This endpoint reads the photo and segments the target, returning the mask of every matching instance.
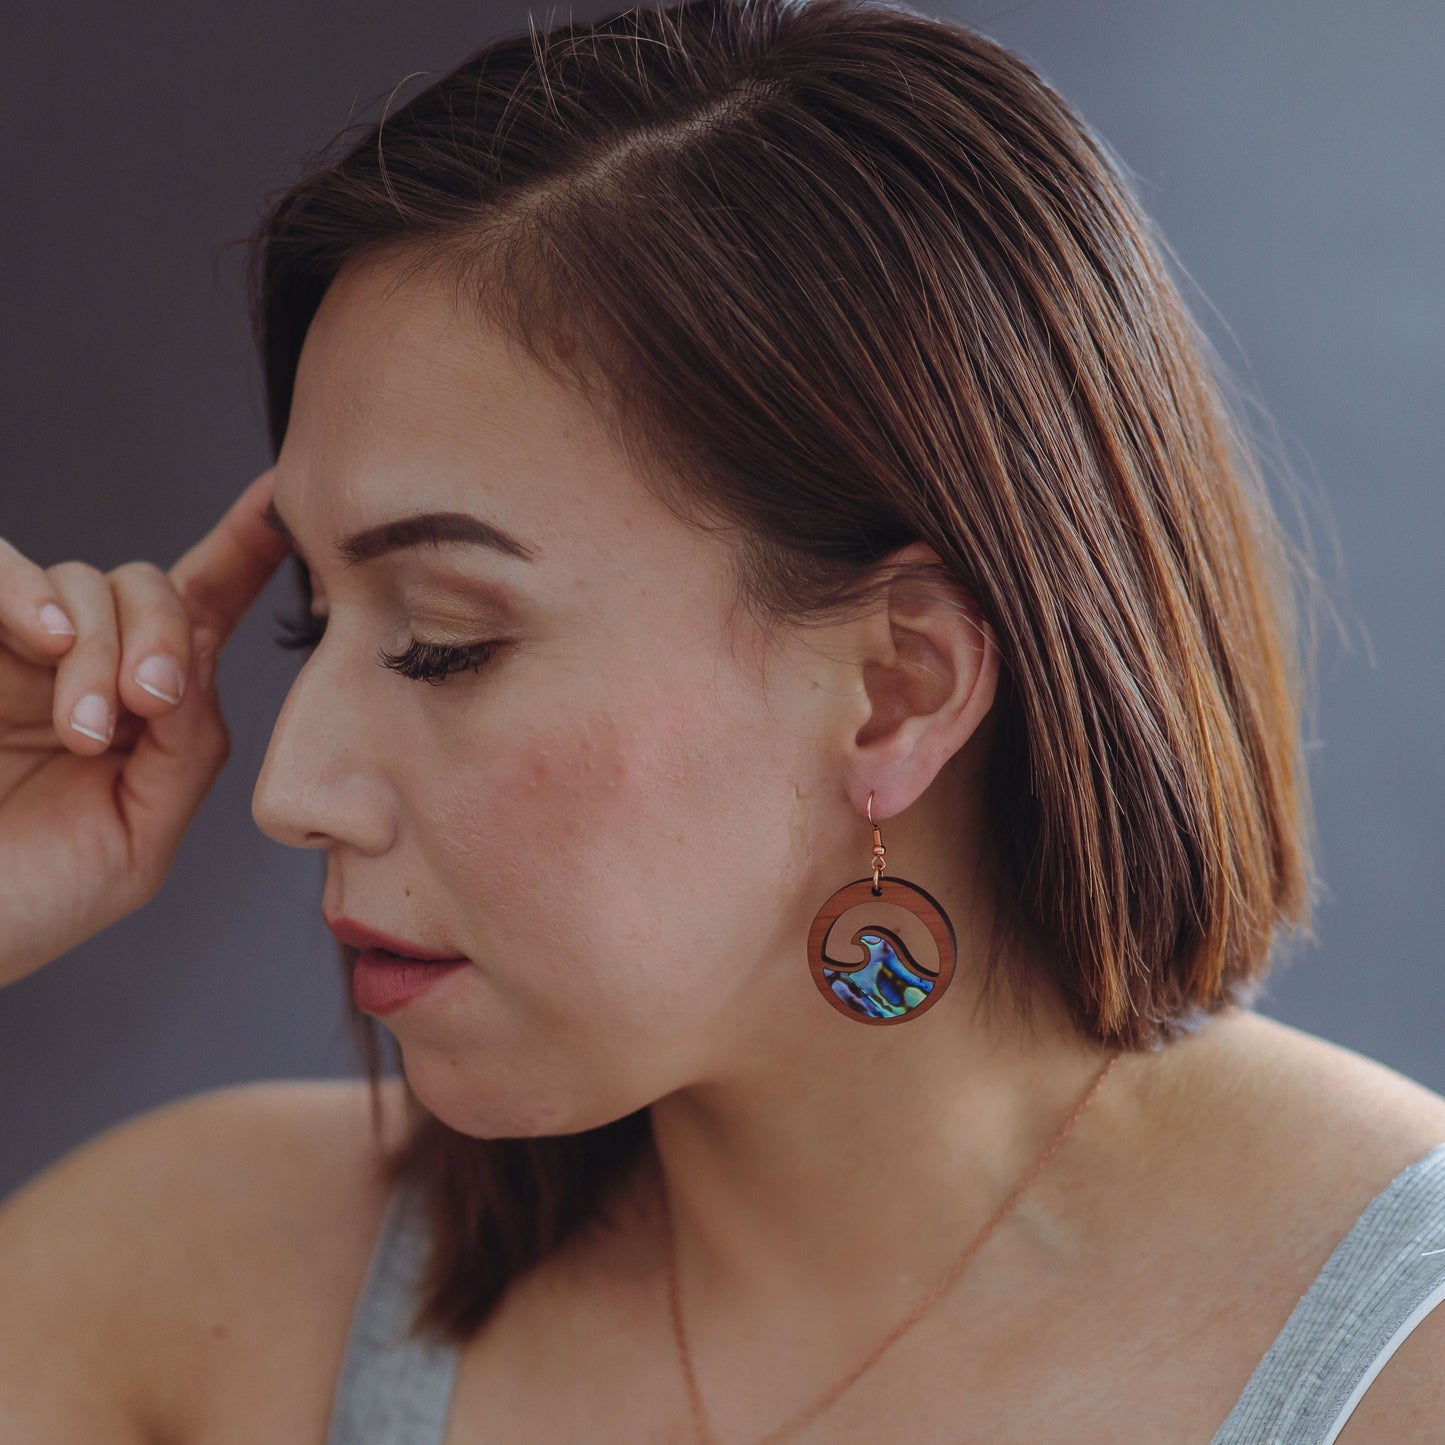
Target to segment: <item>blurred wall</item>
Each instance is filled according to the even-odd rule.
[[[1445,7],[1430,3],[1214,0],[1052,0],[1010,8],[957,3],[948,11],[1025,54],[1121,156],[1197,288],[1188,298],[1263,411],[1314,504],[1309,519],[1351,646],[1325,627],[1314,775],[1328,896],[1317,918],[1322,946],[1302,951],[1274,975],[1260,1010],[1361,1051],[1445,1093],[1445,976],[1438,939],[1438,890],[1445,868],[1445,777],[1439,720],[1445,689],[1435,632],[1442,609],[1445,294],[1442,290]],[[249,232],[261,200],[353,117],[374,117],[389,90],[412,72],[444,69],[491,35],[526,25],[522,3],[397,5],[155,0],[138,7],[56,0],[44,7],[11,7],[0,31],[10,63],[3,92],[6,225],[0,240],[4,325],[0,534],[44,566],[76,556],[104,569],[141,556],[167,567],[269,459],[243,304],[241,254],[227,243]],[[274,613],[290,601],[279,572],[224,654],[219,681],[234,748],[160,895],[138,913],[0,995],[0,1195],[99,1129],[173,1097],[245,1079],[356,1073],[331,938],[318,917],[324,858],[273,844],[250,821],[249,796],[296,657],[270,645]],[[580,21],[609,7],[574,7]]]

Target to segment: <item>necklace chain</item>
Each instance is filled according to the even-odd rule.
[[[1061,1145],[1122,1054],[1118,1051],[1112,1053],[1039,1158],[980,1232],[937,1283],[912,1311],[821,1397],[767,1434],[757,1445],[776,1445],[820,1414],[925,1314],[951,1285]],[[706,1414],[682,1318],[671,1210],[664,1210],[667,1229],[667,1271],[671,1320],[681,1365],[690,1400],[696,1432],[701,1445],[719,1445]]]

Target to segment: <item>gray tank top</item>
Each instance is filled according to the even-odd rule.
[[[1365,1391],[1412,1330],[1445,1296],[1445,1146],[1444,1142],[1404,1169],[1375,1197],[1331,1255],[1260,1362],[1211,1445],[1332,1445]],[[433,1344],[409,1333],[427,1242],[420,1197],[414,1186],[400,1184],[393,1190],[355,1309],[334,1400],[327,1445],[441,1445],[459,1355],[456,1346]]]

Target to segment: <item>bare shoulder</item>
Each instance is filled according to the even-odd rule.
[[[4,1424],[26,1423],[18,1438],[80,1438],[82,1428],[115,1440],[215,1438],[204,1422],[249,1372],[254,1401],[259,1374],[277,1392],[290,1439],[311,1392],[323,1405],[386,1199],[383,1151],[400,1140],[405,1124],[401,1081],[382,1083],[381,1135],[374,1134],[367,1084],[354,1080],[281,1080],[221,1088],[164,1105],[107,1130],[58,1161],[0,1205],[0,1388]],[[289,1372],[276,1370],[276,1339],[286,1339]]]
[[[1339,1178],[1360,1180],[1356,1201],[1366,1195],[1365,1203],[1403,1169],[1445,1141],[1445,1097],[1378,1061],[1281,1025],[1273,1025],[1269,1036],[1283,1056],[1300,1059],[1299,1076],[1321,1092],[1307,1107],[1307,1116],[1322,1135],[1314,1150],[1319,1163]],[[1368,1445],[1381,1440],[1397,1445],[1431,1445],[1440,1439],[1440,1422],[1445,1416],[1445,1302],[1436,1297],[1427,1313],[1419,1319],[1367,1387],[1337,1439],[1340,1445]],[[1330,1127],[1330,1118],[1344,1121],[1338,1134]]]
[[[1245,1168],[1278,1179],[1282,1162],[1300,1186],[1308,1190],[1327,1181],[1336,1198],[1351,1180],[1370,1192],[1364,1203],[1395,1174],[1445,1139],[1445,1097],[1379,1060],[1251,1010],[1232,1009],[1195,1038],[1178,1045],[1184,1066],[1161,1074],[1171,1116],[1201,1140],[1212,1136]]]
[[[1183,1043],[1185,1067],[1161,1076],[1168,1116],[1182,1122],[1186,1145],[1180,1154],[1193,1178],[1208,1178],[1211,1187],[1190,1203],[1229,1221],[1228,1247],[1217,1251],[1215,1269],[1243,1273],[1230,1292],[1251,1300],[1250,1284],[1271,1288],[1270,1269],[1281,1267],[1278,1296],[1262,1307],[1265,1335],[1252,1341],[1246,1353],[1253,1362],[1333,1250],[1376,1196],[1402,1171],[1445,1141],[1445,1096],[1368,1055],[1250,1011],[1234,1010],[1217,1021],[1224,1026]],[[1368,1387],[1339,1437],[1340,1445],[1365,1445],[1384,1440],[1404,1445],[1438,1440],[1445,1399],[1445,1304],[1438,1304],[1414,1328]]]

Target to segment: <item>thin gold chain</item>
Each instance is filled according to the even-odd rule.
[[[925,1314],[950,1286],[1054,1154],[1058,1150],[1121,1056],[1122,1051],[1113,1052],[1037,1161],[972,1242],[941,1279],[914,1309],[818,1400],[784,1422],[756,1444],[775,1445],[819,1415]],[[673,1328],[700,1445],[718,1445],[704,1407],[681,1314],[671,1211],[664,1210],[666,1221],[669,1302]]]

